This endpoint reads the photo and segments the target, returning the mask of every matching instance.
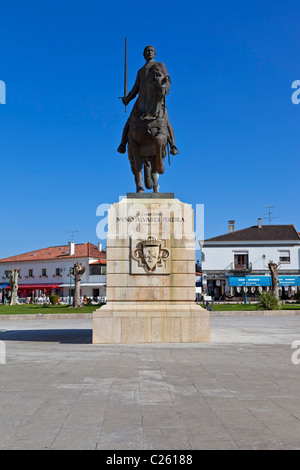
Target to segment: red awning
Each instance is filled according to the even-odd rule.
[[[58,285],[56,284],[23,284],[25,285],[19,284],[18,286],[18,290],[27,289],[35,290],[38,289],[53,289],[58,287]],[[6,289],[10,289],[10,286],[7,286]]]

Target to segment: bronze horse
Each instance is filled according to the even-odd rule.
[[[158,180],[159,174],[163,174],[165,169],[164,164],[164,159],[167,155],[168,135],[168,117],[166,113],[165,98],[167,91],[167,79],[158,63],[154,63],[147,75],[146,90],[146,112],[143,113],[135,106],[129,119],[128,146],[128,155],[132,172],[135,178],[136,188],[136,192],[144,192],[143,179],[143,167],[144,169],[144,183],[146,188],[158,193]]]

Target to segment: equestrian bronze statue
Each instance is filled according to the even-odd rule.
[[[135,83],[131,91],[126,95],[127,87],[127,79],[125,71],[125,96],[121,99],[125,106],[138,95],[130,115],[124,127],[121,143],[118,148],[119,153],[126,153],[126,145],[132,172],[135,178],[136,188],[136,193],[144,192],[144,188],[158,192],[158,180],[159,174],[163,174],[165,170],[164,161],[168,151],[168,145],[170,154],[174,155],[178,154],[175,142],[174,132],[169,120],[166,105],[166,96],[169,92],[171,81],[164,63],[154,61],[156,52],[153,46],[147,46],[144,51],[144,57],[147,63],[138,71]],[[125,63],[125,70],[127,70],[127,60]],[[144,170],[144,184],[143,183],[143,168]]]

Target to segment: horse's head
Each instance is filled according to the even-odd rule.
[[[166,88],[167,77],[165,75],[161,67],[158,63],[154,63],[152,67],[150,69],[148,73],[148,78],[149,82],[157,88]]]
[[[162,108],[162,104],[165,96],[167,92],[167,78],[162,69],[158,63],[154,63],[150,69],[148,73],[147,79],[148,85],[148,102],[149,110],[148,112],[152,115],[158,116]]]

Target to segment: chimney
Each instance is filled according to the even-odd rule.
[[[70,256],[75,254],[75,246],[74,242],[69,242],[69,254]]]
[[[98,250],[101,251],[102,251],[102,243],[98,243]]]
[[[235,231],[235,221],[233,220],[229,220],[228,223],[228,233],[231,233]]]
[[[260,218],[258,218],[258,228],[261,229],[262,227],[262,219]]]

